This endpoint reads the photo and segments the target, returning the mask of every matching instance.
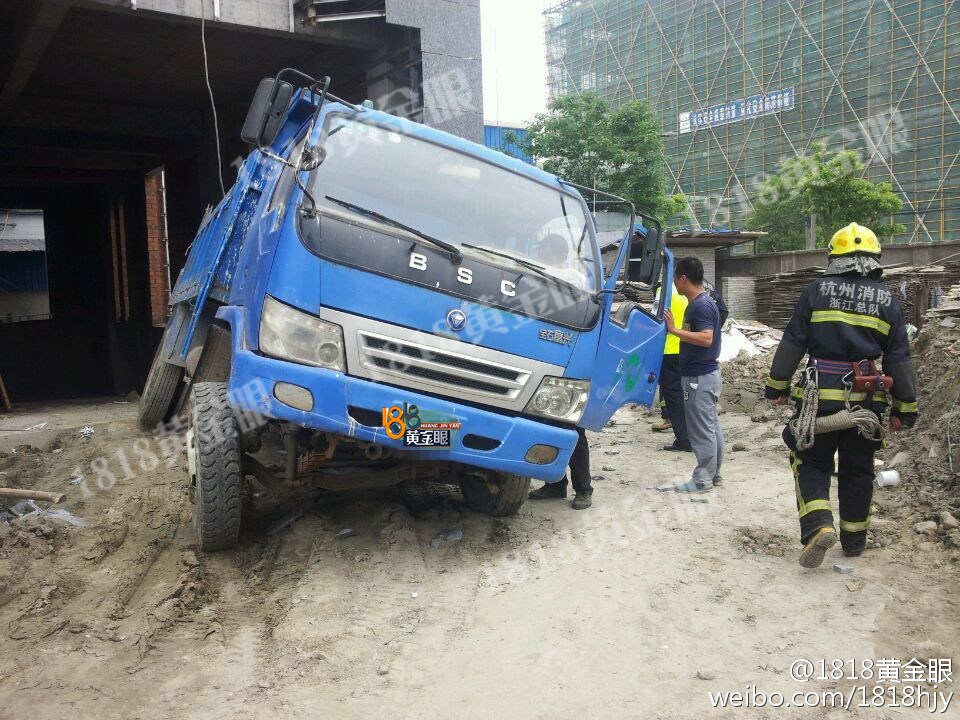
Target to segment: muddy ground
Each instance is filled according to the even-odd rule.
[[[247,519],[239,550],[205,557],[195,552],[182,458],[135,430],[135,404],[109,400],[22,409],[0,419],[0,484],[66,492],[62,507],[91,525],[77,528],[53,517],[26,517],[0,527],[0,717],[29,718],[510,718],[893,717],[915,717],[908,709],[711,710],[707,693],[756,687],[767,692],[850,687],[849,681],[799,684],[788,675],[793,660],[954,657],[959,646],[957,550],[936,530],[918,533],[915,523],[940,517],[936,499],[917,507],[914,486],[877,490],[871,549],[858,559],[844,560],[835,549],[818,572],[799,568],[793,481],[775,422],[730,411],[722,416],[729,452],[724,486],[699,499],[657,489],[687,478],[692,457],[658,450],[666,437],[652,433],[646,415],[627,408],[604,433],[592,436],[595,492],[593,509],[575,513],[562,500],[525,504],[516,518],[492,519],[468,511],[454,491],[427,492],[427,508],[413,513],[394,489],[338,494],[304,494],[281,506],[262,505]],[[270,536],[266,531],[298,509],[304,516]],[[833,571],[834,562],[854,566],[850,575]],[[92,438],[79,436],[85,424],[94,427]],[[944,716],[960,717],[960,700]]]

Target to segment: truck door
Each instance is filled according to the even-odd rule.
[[[604,294],[604,318],[593,372],[590,397],[580,424],[587,429],[598,430],[603,428],[617,409],[628,403],[652,404],[658,384],[663,355],[666,331],[662,320],[664,308],[669,307],[672,286],[673,260],[669,252],[665,251],[663,235],[658,225],[649,221],[645,227],[639,226],[640,236],[634,233],[632,242],[625,242],[618,263],[620,270],[608,283],[610,287]],[[613,289],[625,284],[639,300],[615,303]],[[659,296],[652,304],[640,301],[643,296],[652,296],[659,286]]]

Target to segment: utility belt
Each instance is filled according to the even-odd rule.
[[[893,378],[883,374],[874,360],[846,361],[836,361],[811,358],[807,367],[815,367],[818,374],[840,376],[842,384],[852,392],[870,393],[881,392],[889,392],[893,386]]]
[[[795,438],[797,451],[804,451],[814,446],[816,434],[833,432],[856,427],[862,436],[878,442],[882,440],[883,432],[876,414],[870,407],[852,406],[851,402],[857,393],[869,402],[875,395],[888,392],[893,384],[893,379],[883,374],[873,360],[849,361],[835,361],[810,358],[805,372],[806,380],[801,395],[797,414],[788,424],[791,434]],[[829,415],[819,416],[819,402],[824,391],[819,390],[819,375],[839,377],[844,390],[830,390],[841,394],[845,409]]]

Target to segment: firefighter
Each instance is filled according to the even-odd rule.
[[[857,556],[864,550],[870,521],[874,473],[874,454],[882,440],[881,415],[890,407],[889,429],[894,432],[913,425],[917,417],[915,377],[901,304],[882,282],[881,248],[874,232],[853,222],[835,233],[830,243],[827,270],[803,291],[774,358],[764,395],[778,405],[785,405],[792,396],[798,409],[782,435],[791,452],[802,544],[799,561],[806,568],[820,567],[826,552],[838,541],[830,501],[830,483],[838,454],[839,541],[846,556]],[[791,392],[791,380],[804,355],[809,357],[797,385]],[[882,370],[876,363],[882,356]]]

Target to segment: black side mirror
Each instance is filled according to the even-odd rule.
[[[293,88],[290,83],[272,78],[264,78],[259,83],[242,128],[241,137],[245,142],[261,147],[271,145],[276,139],[283,122],[286,111],[293,93]]]
[[[659,225],[648,224],[646,236],[636,233],[632,236],[626,276],[628,281],[642,284],[648,288],[652,288],[659,281],[662,268],[665,239]]]

